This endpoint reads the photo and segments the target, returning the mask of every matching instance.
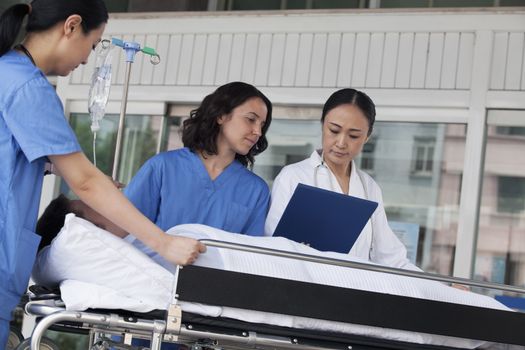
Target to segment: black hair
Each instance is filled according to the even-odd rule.
[[[232,82],[221,86],[212,93],[204,98],[200,106],[196,109],[191,111],[189,118],[183,122],[182,137],[183,144],[194,152],[199,151],[211,155],[217,154],[217,139],[220,129],[218,119],[222,116],[230,114],[235,108],[252,98],[260,98],[265,104],[267,108],[267,116],[266,121],[261,130],[262,134],[258,141],[250,150],[247,155],[236,154],[236,159],[245,166],[251,166],[254,162],[254,157],[258,154],[263,152],[267,148],[268,143],[265,135],[271,123],[272,117],[272,105],[269,99],[265,95],[252,85],[242,82]]]
[[[324,104],[321,119],[321,123],[324,123],[325,116],[333,109],[341,105],[348,104],[357,106],[364,114],[368,122],[369,128],[367,136],[370,136],[372,132],[376,114],[375,105],[371,98],[363,92],[361,91],[349,88],[345,88],[337,91],[332,94]]]
[[[103,0],[34,0],[29,4],[17,4],[10,7],[0,16],[0,56],[6,53],[14,44],[26,15],[28,15],[26,30],[27,33],[43,31],[49,29],[59,22],[64,21],[70,16],[76,14],[82,17],[81,27],[85,34],[107,22],[108,18],[108,13],[105,4]]]
[[[53,239],[58,235],[64,224],[65,220],[65,216],[69,213],[74,212],[70,200],[65,195],[61,194],[56,198],[54,198],[46,208],[37,222],[36,229],[36,233],[42,237],[38,249],[38,251],[50,244]]]

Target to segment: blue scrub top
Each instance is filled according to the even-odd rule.
[[[236,160],[226,168],[216,179],[212,181],[201,159],[186,147],[178,150],[161,153],[148,160],[141,168],[123,192],[139,210],[162,229],[166,230],[180,224],[194,223],[207,225],[231,232],[259,236],[263,235],[265,218],[267,213],[269,202],[269,189],[264,180],[250,171]],[[143,245],[141,249],[148,251]]]
[[[11,50],[0,58],[0,135],[0,157],[2,164],[0,173],[0,319],[9,320],[11,312],[18,303],[27,286],[40,239],[34,232],[38,211],[45,163],[48,155],[70,154],[81,150],[74,133],[65,118],[62,105],[54,89],[40,70],[25,56]]]

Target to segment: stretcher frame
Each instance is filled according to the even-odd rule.
[[[151,350],[159,350],[163,342],[174,342],[188,345],[195,349],[302,349],[311,350],[348,349],[454,349],[449,347],[401,342],[368,337],[254,324],[229,319],[204,317],[182,312],[179,302],[184,301],[335,321],[499,343],[525,346],[525,333],[520,331],[525,325],[525,313],[497,310],[345,288],[335,287],[196,266],[177,267],[174,278],[172,301],[167,310],[146,314],[134,314],[125,311],[109,310],[98,310],[82,312],[65,310],[57,301],[56,296],[30,301],[25,305],[26,313],[42,318],[33,331],[30,349],[37,350],[44,333],[48,328],[58,325],[63,329],[72,329],[88,331],[90,335],[89,349],[101,349],[103,342],[112,342],[107,334],[123,334],[123,349],[131,349],[131,338],[151,339]],[[525,293],[522,288],[373,265],[211,240],[202,240],[207,246],[259,253],[321,263],[375,271],[521,293]],[[344,313],[340,310],[352,310]]]

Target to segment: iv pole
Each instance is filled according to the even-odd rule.
[[[115,151],[115,155],[113,164],[112,177],[114,180],[118,180],[118,174],[122,144],[124,125],[128,95],[130,74],[131,74],[131,64],[134,62],[135,54],[139,51],[151,56],[150,58],[150,62],[155,65],[160,62],[160,57],[154,49],[147,47],[141,48],[139,43],[133,42],[129,42],[114,38],[112,38],[112,44],[123,48],[126,54],[126,64],[125,79],[123,87],[123,93],[117,133],[117,137]]]

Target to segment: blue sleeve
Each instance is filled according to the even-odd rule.
[[[75,135],[64,115],[62,104],[51,85],[42,76],[31,80],[26,83],[12,95],[5,105],[4,120],[29,162],[44,156],[53,155],[68,154],[81,151]]]
[[[161,190],[162,174],[160,162],[156,161],[156,156],[150,159],[143,165],[125,188],[124,193],[137,209],[152,221],[156,223],[157,220],[161,197],[160,194]]]
[[[261,186],[260,196],[257,199],[256,204],[242,232],[248,235],[255,236],[263,236],[266,217],[268,211],[270,199],[270,193],[267,185],[264,182]]]

